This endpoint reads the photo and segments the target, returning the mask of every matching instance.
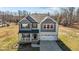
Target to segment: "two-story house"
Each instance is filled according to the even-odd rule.
[[[23,18],[23,19],[19,21],[19,37],[20,43],[24,43],[22,44],[26,43],[30,43],[37,42],[40,40],[49,40],[56,41],[57,40],[58,30],[58,25],[56,21],[52,18],[49,16],[43,17],[43,20],[41,17],[41,19],[38,17],[36,17],[36,18],[30,15],[27,16]],[[39,18],[39,19],[38,20],[38,18]]]

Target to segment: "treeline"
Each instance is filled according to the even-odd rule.
[[[35,13],[27,12],[26,10],[20,11],[22,10],[18,10],[17,12],[5,11],[0,11],[0,19],[3,19],[1,20],[6,21],[10,23],[12,22],[16,23],[24,17],[28,15],[39,15],[37,14],[42,15],[47,15],[48,14],[49,16],[49,13],[45,14]]]
[[[62,7],[64,8],[60,8],[60,12],[58,13],[56,13],[58,14],[54,16],[58,16],[57,19],[59,20],[59,24],[61,24],[65,26],[70,26],[76,23],[79,23],[79,8],[71,7]]]
[[[5,11],[0,11],[0,19],[4,20],[2,21],[7,21],[8,23],[12,23],[13,22],[17,24],[19,20],[20,20],[24,17],[28,15],[36,15],[38,18],[40,14],[40,18],[42,16],[47,16],[48,15],[49,17],[49,12],[44,14],[45,13],[34,13],[28,12],[25,10],[21,11],[23,10],[17,10],[17,12]]]
[[[42,14],[45,15],[52,16],[53,18],[57,20],[59,24],[61,24],[65,26],[70,26],[75,23],[79,23],[79,8],[71,7],[62,7],[64,8],[59,8],[59,10],[54,13],[56,14],[53,15],[48,12],[47,14]],[[5,21],[6,20],[8,22],[15,22],[16,23],[24,17],[24,16],[32,14],[37,15],[38,14],[42,15],[39,13],[32,13],[25,11],[27,10],[20,11],[22,10],[17,10],[17,12],[5,11],[0,11],[0,18]],[[52,9],[52,11],[53,11],[53,10]]]
[[[6,11],[0,11],[0,19],[4,20],[2,21],[13,22],[17,22],[23,17],[26,15],[27,15],[28,12],[24,11],[26,10],[22,11],[18,10],[18,12],[14,12]]]

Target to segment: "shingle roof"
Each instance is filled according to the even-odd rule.
[[[49,15],[45,14],[40,14],[34,15],[35,14],[31,15],[29,16],[32,16],[39,24],[43,19],[44,21],[44,17],[45,18]],[[49,16],[53,19],[55,18],[53,16]]]
[[[18,22],[20,23],[32,23],[24,17],[23,19]]]
[[[32,23],[37,23],[34,19],[34,18],[28,15],[29,16],[24,17]]]
[[[38,15],[29,15],[31,16],[39,23],[48,15],[42,15],[36,14]]]
[[[24,16],[25,20],[29,20],[32,24],[34,22],[39,23],[43,20],[45,20],[43,19],[49,15],[46,14],[30,14],[32,15],[27,15],[25,18]],[[52,18],[54,17],[49,16]]]

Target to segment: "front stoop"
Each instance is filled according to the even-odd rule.
[[[40,45],[38,44],[31,44],[32,47],[40,47]]]

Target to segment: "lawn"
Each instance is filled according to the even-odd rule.
[[[0,51],[16,51],[18,48],[18,43],[17,45],[18,41],[18,25],[12,24],[8,27],[4,27],[0,28]],[[68,47],[72,50],[75,51],[79,51],[79,30],[74,28],[65,27],[61,26],[59,26],[59,35],[58,36],[61,41]]]
[[[8,27],[4,27],[0,28],[0,48],[1,52],[2,50],[7,51],[5,50],[9,51],[12,51],[17,50],[18,46],[17,48],[18,36],[18,26],[14,24],[10,24],[10,26]]]
[[[61,41],[68,47],[73,51],[79,51],[79,29],[71,28],[67,27],[59,26],[59,35],[58,36]]]

